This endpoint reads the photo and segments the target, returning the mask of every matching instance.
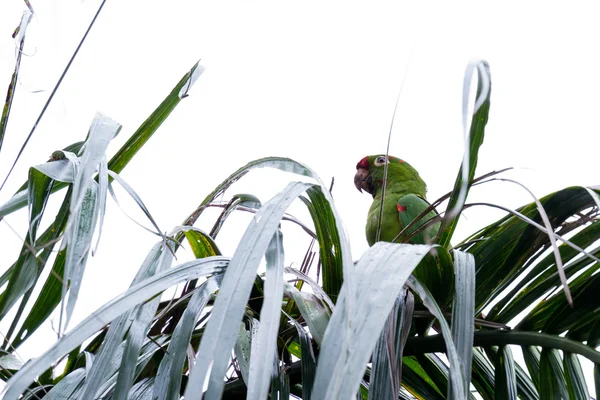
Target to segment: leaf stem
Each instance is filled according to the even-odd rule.
[[[510,345],[531,346],[538,346],[558,349],[570,353],[582,355],[594,363],[600,364],[600,352],[580,342],[557,336],[543,333],[533,332],[494,330],[496,331],[475,331],[473,346],[482,347]],[[409,338],[404,350],[403,356],[415,355],[424,353],[445,352],[446,350],[444,339],[441,334],[422,337],[413,337]]]

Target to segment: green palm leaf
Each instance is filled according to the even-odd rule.
[[[64,398],[198,399],[203,398],[300,398],[497,399],[589,398],[600,391],[600,305],[599,188],[567,187],[512,211],[499,204],[467,202],[469,187],[496,179],[501,170],[473,180],[490,110],[491,78],[486,61],[468,64],[463,92],[466,139],[462,165],[451,192],[431,207],[449,199],[446,211],[441,214],[436,246],[376,243],[354,264],[349,242],[331,194],[317,174],[306,165],[285,157],[264,157],[240,167],[202,199],[181,225],[165,235],[132,187],[118,175],[181,101],[203,70],[197,62],[109,162],[105,156],[107,143],[119,130],[119,125],[99,115],[85,141],[54,152],[49,162],[31,168],[26,184],[0,210],[0,218],[28,205],[27,233],[18,260],[1,276],[0,317],[9,325],[0,359],[5,399]],[[101,229],[108,197],[115,182],[123,186],[145,214],[160,240],[149,252],[128,289],[59,338],[41,357],[20,363],[14,353],[52,314],[61,299],[65,299],[65,321],[72,312],[88,255],[99,243],[93,239],[96,226]],[[273,168],[307,178],[312,182],[291,182],[271,200],[263,203],[254,194],[237,194],[221,202],[228,188],[255,168]],[[451,246],[460,214],[466,207],[494,207],[507,211],[507,215]],[[221,229],[237,211],[254,213],[231,259],[220,254]],[[299,225],[311,241],[300,268],[289,262],[283,240],[287,221]],[[51,194],[68,186],[68,192],[54,220],[44,214]],[[193,226],[208,207],[220,207],[223,212],[205,226]],[[39,279],[59,240],[66,240],[54,259],[51,273],[43,284]],[[304,222],[286,213],[293,201],[305,206],[309,216]],[[471,74],[478,73],[474,113],[468,114]],[[594,363],[595,388],[586,381],[582,357]],[[196,260],[177,262],[181,247],[188,247]],[[184,284],[171,298],[162,298],[165,290]],[[4,113],[0,128],[0,143],[8,114]],[[40,234],[42,217],[52,224]],[[563,292],[567,281],[573,304]]]

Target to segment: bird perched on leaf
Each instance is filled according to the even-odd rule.
[[[359,191],[365,191],[373,196],[373,202],[369,210],[366,228],[367,241],[371,247],[377,240],[377,232],[381,217],[381,223],[379,241],[395,242],[401,231],[431,205],[426,200],[426,185],[417,172],[410,164],[396,157],[383,155],[373,155],[362,158],[356,166],[357,171],[354,180],[355,185]],[[430,219],[436,217],[437,213],[433,210],[413,225],[408,236],[410,244],[428,244],[437,233],[440,223],[431,224],[419,232],[411,234]],[[384,172],[387,163],[387,183],[384,194],[383,188]],[[382,195],[384,196],[383,203],[383,213],[380,213]]]

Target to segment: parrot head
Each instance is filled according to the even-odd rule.
[[[426,187],[425,183],[420,177],[417,171],[409,164],[403,160],[396,157],[383,155],[373,155],[365,157],[358,162],[356,166],[357,171],[354,178],[354,183],[356,187],[360,192],[365,191],[375,197],[380,194],[383,184],[385,165],[388,164],[386,191],[397,191],[417,194],[425,198]]]

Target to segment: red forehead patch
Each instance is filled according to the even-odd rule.
[[[359,161],[356,166],[356,169],[362,168],[365,169],[369,169],[369,164],[368,159],[369,158],[365,157]]]

